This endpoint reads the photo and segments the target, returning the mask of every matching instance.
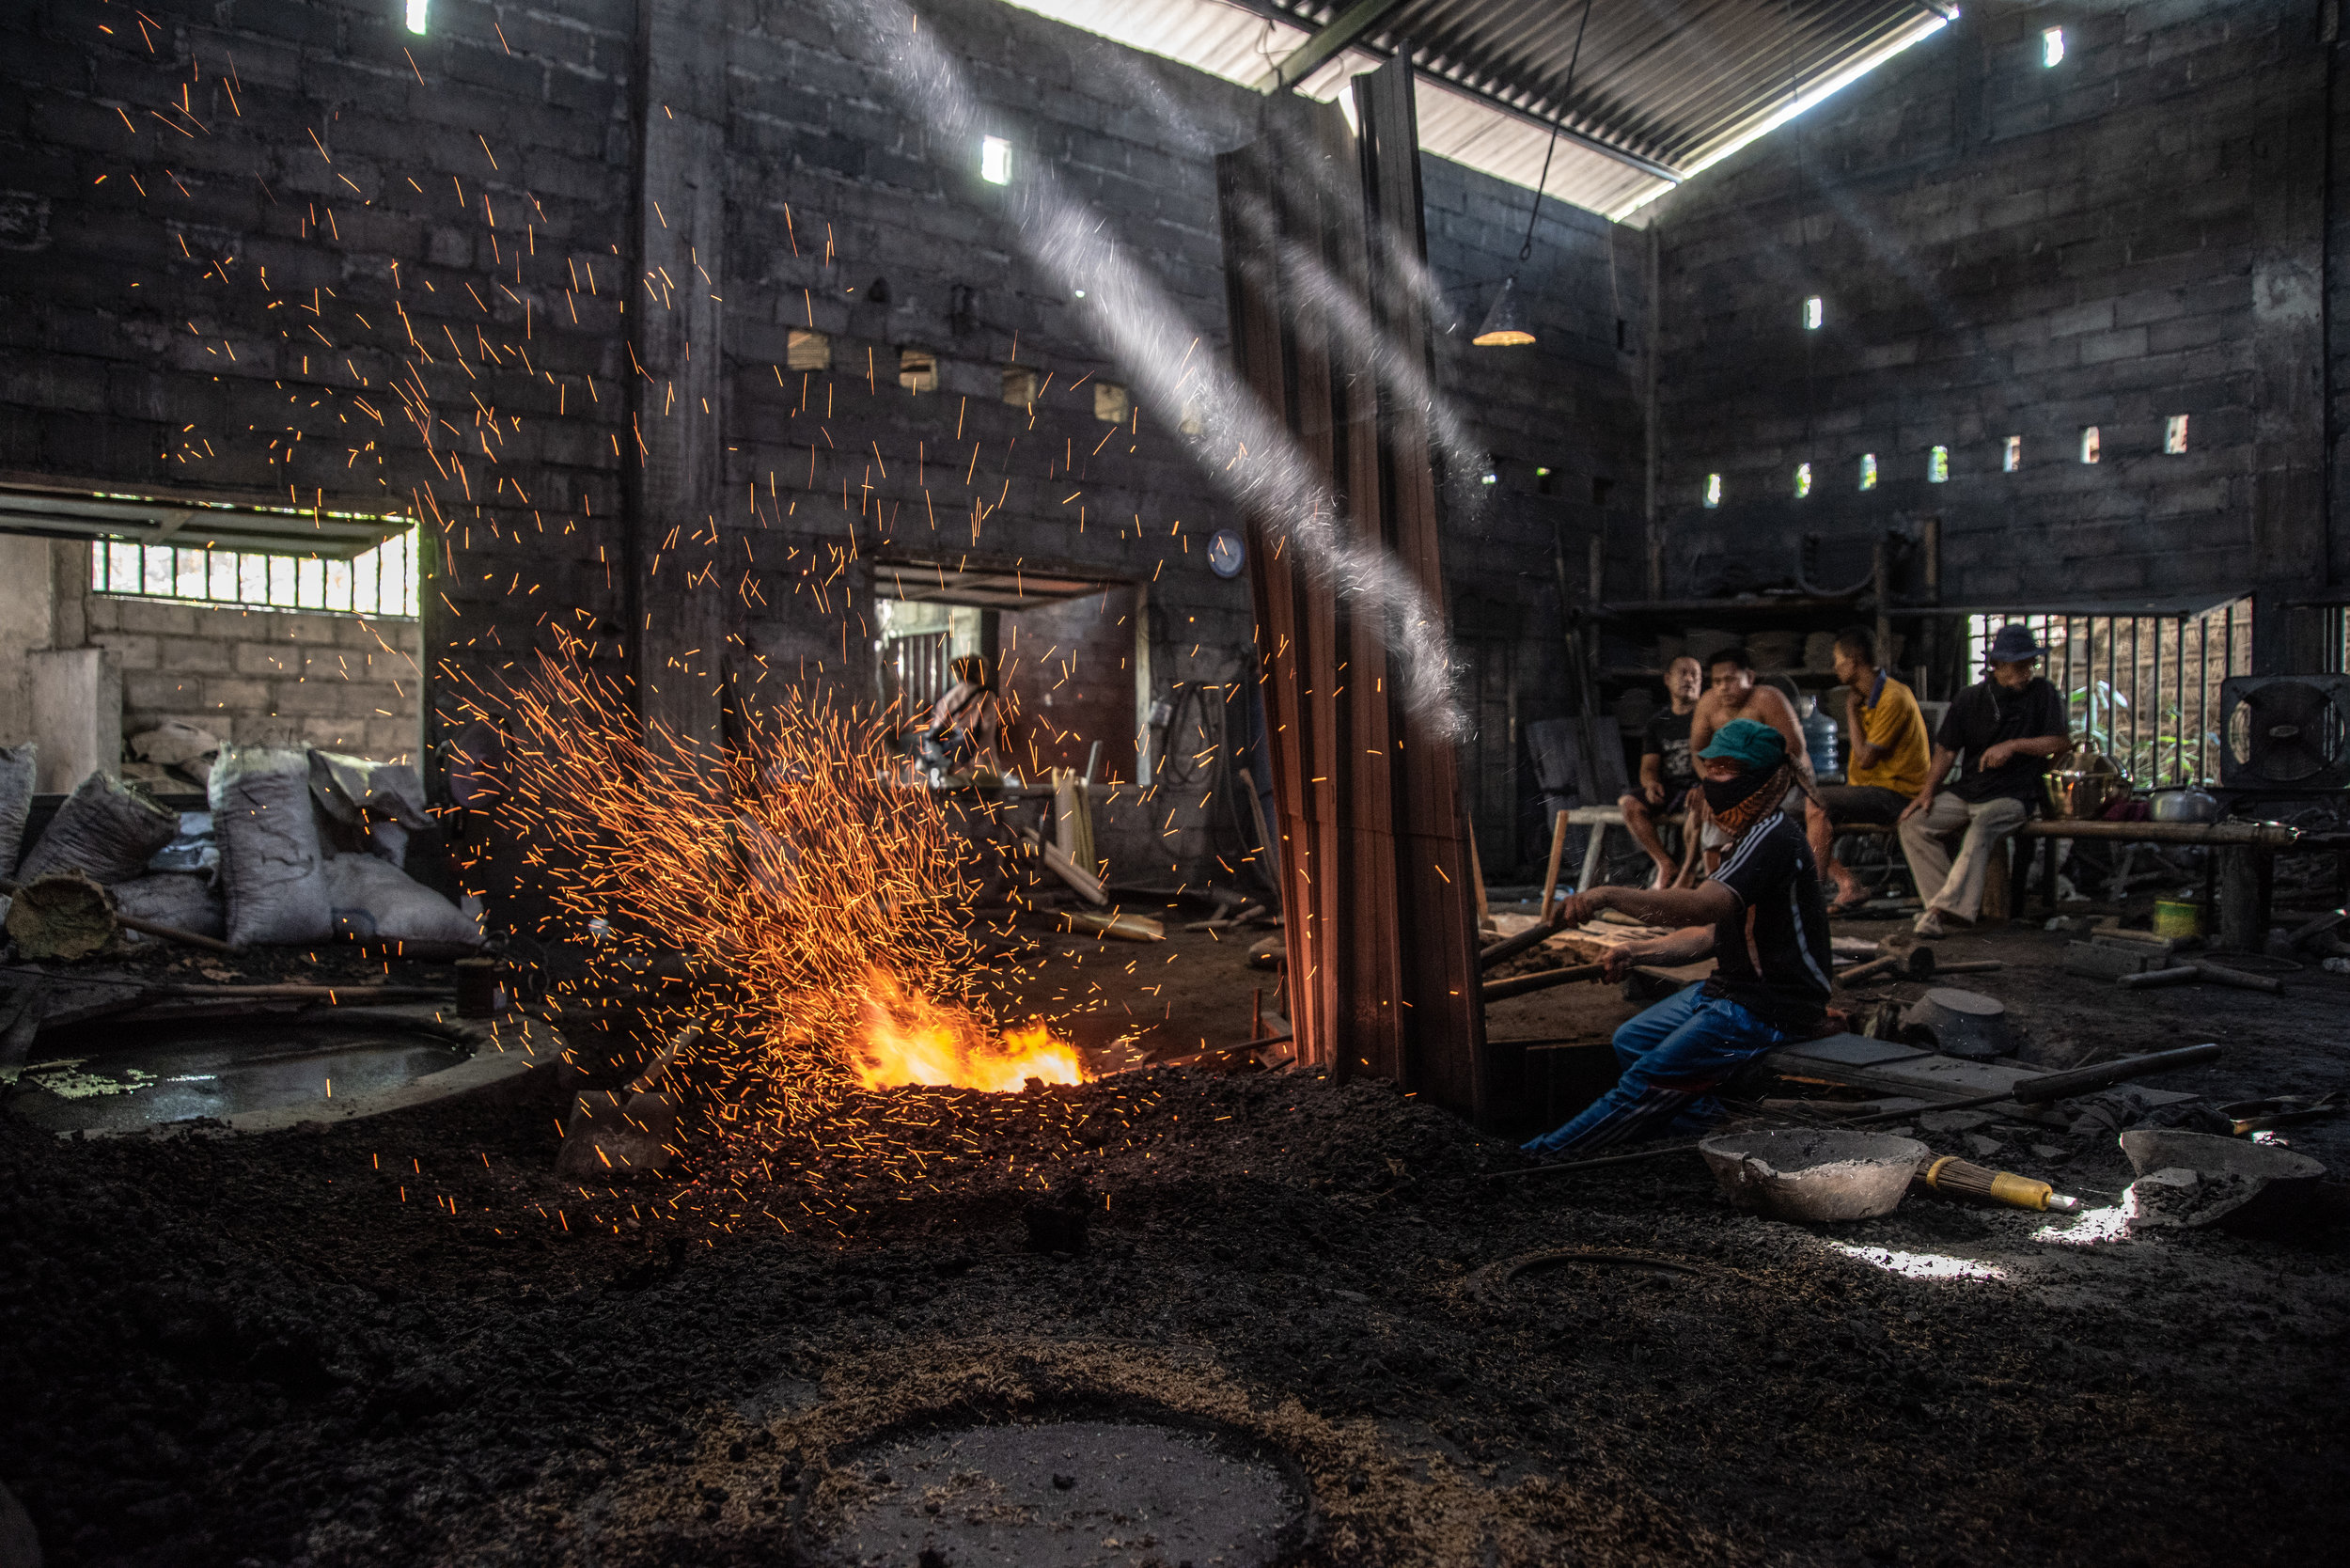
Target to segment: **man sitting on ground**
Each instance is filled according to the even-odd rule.
[[[1902,813],[1899,836],[1924,907],[1914,925],[1919,935],[1942,936],[1950,920],[1972,922],[1979,915],[1989,859],[2031,815],[2041,797],[2047,759],[2071,748],[2065,704],[2054,686],[2032,668],[2044,652],[2028,628],[2011,623],[1998,630],[1988,651],[1989,676],[1960,693],[1942,721],[1921,790]],[[1959,778],[1942,785],[1954,760],[1964,759]],[[1947,840],[1964,831],[1955,863]]]
[[[1737,718],[1723,726],[1698,756],[1702,793],[1731,847],[1715,877],[1696,888],[1654,890],[1603,886],[1569,898],[1560,911],[1559,923],[1574,928],[1612,908],[1643,923],[1678,928],[1660,941],[1610,947],[1604,962],[1606,979],[1618,980],[1635,964],[1679,964],[1714,957],[1716,972],[1624,1023],[1613,1038],[1623,1070],[1616,1087],[1560,1128],[1523,1146],[1533,1153],[1589,1152],[1620,1141],[1700,1130],[1723,1115],[1712,1093],[1741,1064],[1779,1043],[1814,1035],[1825,1026],[1832,964],[1824,897],[1806,836],[1780,808],[1795,774],[1786,741],[1771,725]]]
[[[1622,796],[1619,803],[1628,830],[1655,865],[1654,888],[1673,885],[1680,870],[1664,848],[1655,824],[1657,819],[1682,814],[1699,779],[1691,759],[1691,717],[1701,689],[1702,672],[1696,659],[1684,655],[1670,662],[1664,682],[1671,707],[1650,719],[1644,732],[1638,790]]]
[[[1831,917],[1858,908],[1868,898],[1857,878],[1834,855],[1834,827],[1846,823],[1894,825],[1925,783],[1930,745],[1922,714],[1911,689],[1876,665],[1875,635],[1865,627],[1853,627],[1838,635],[1833,667],[1848,693],[1846,733],[1853,740],[1843,785],[1825,785],[1807,809],[1807,827],[1814,857],[1831,878],[1837,898],[1828,910]]]

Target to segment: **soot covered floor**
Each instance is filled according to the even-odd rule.
[[[2326,1559],[2349,1525],[2343,1357],[2350,1276],[2339,1232],[2282,1245],[2196,1231],[2115,1239],[2106,1215],[2068,1222],[1913,1195],[1887,1220],[1810,1230],[1735,1214],[1691,1158],[1523,1183],[1478,1179],[1522,1163],[1512,1150],[1381,1085],[1164,1071],[1037,1095],[923,1101],[926,1137],[961,1126],[982,1152],[935,1157],[921,1182],[811,1170],[760,1185],[731,1171],[725,1204],[655,1221],[653,1189],[587,1198],[554,1180],[555,1108],[451,1104],[332,1130],[247,1139],[65,1143],[0,1117],[1,1477],[25,1500],[55,1564],[762,1564],[843,1560],[835,1522],[918,1505],[887,1457],[932,1428],[1027,1419],[1162,1422],[1278,1467],[1308,1507],[1296,1560],[1316,1563],[2285,1563]],[[2341,1048],[2307,1036],[2341,1001],[2229,997],[2225,1024],[2241,1049],[2200,1090],[2269,1092],[2281,1074],[2339,1078]],[[2192,1034],[2179,1000],[2123,1019],[2019,957],[1999,993],[2051,1029],[2106,1028],[2128,1050]],[[1496,1033],[1603,1032],[1626,1008],[1595,988],[1504,1004]],[[1089,1218],[1080,1257],[1029,1249],[1040,1169]],[[1177,1565],[1147,1517],[1112,1519],[1069,1560]],[[2128,1173],[2110,1148],[2079,1146],[2056,1164],[2069,1190],[2117,1193]],[[1525,1254],[1577,1248],[1648,1260],[1568,1262],[1499,1278]],[[811,1197],[836,1200],[835,1224],[768,1222]],[[955,1562],[948,1544],[881,1560]],[[1979,940],[1982,951],[2039,952],[2020,937]]]

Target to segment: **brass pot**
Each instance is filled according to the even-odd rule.
[[[2044,786],[2051,815],[2058,820],[2081,821],[2099,818],[2108,806],[2129,793],[2129,782],[2111,760],[2094,751],[2079,750],[2067,754],[2044,776]]]

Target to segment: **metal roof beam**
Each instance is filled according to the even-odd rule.
[[[1404,0],[1361,0],[1337,16],[1255,84],[1255,90],[1268,94],[1294,87],[1346,47],[1360,46],[1376,55],[1369,41],[1382,21],[1403,6]],[[1677,184],[1685,178],[1680,170],[1639,153],[1620,148],[1570,126],[1557,126],[1560,138],[1653,178]],[[1490,89],[1448,78],[1443,73],[1415,65],[1418,75],[1549,133],[1554,121],[1511,102]],[[1281,7],[1277,0],[1259,0],[1251,8],[1293,25],[1300,20],[1293,10]]]
[[[1331,23],[1315,33],[1254,85],[1255,90],[1270,95],[1302,82],[1324,63],[1368,34],[1390,14],[1401,8],[1405,0],[1356,0],[1355,4],[1335,16]]]

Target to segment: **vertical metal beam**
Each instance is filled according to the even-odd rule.
[[[640,0],[633,86],[637,152],[632,228],[635,274],[623,285],[629,323],[632,469],[627,493],[629,645],[639,721],[647,732],[690,749],[713,751],[720,737],[726,617],[717,575],[718,513],[723,484],[723,339],[726,77],[724,41],[708,8],[689,0]]]
[[[2254,463],[2250,546],[2256,573],[2253,674],[2323,668],[2323,616],[2316,609],[2291,604],[2329,583],[2330,557],[2326,492],[2326,280],[2324,274],[2328,143],[2326,78],[2331,49],[2320,41],[2320,0],[2285,0],[2275,37],[2277,53],[2253,133],[2251,152]]]

